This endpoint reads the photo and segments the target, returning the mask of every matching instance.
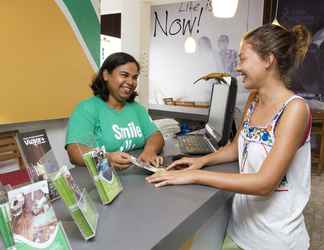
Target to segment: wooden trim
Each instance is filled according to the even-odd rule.
[[[16,129],[15,131],[11,131],[3,132],[0,133],[0,161],[15,160],[18,162],[20,169],[24,169],[25,167],[20,151],[19,147],[16,140],[16,135],[18,132]]]

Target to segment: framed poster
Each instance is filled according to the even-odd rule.
[[[275,0],[267,0],[265,2],[264,23],[268,23],[272,21],[277,13],[277,18],[280,24],[289,29],[295,25],[300,24],[305,25],[312,34],[312,38],[310,46],[303,63],[296,72],[293,77],[291,86],[292,90],[305,96],[309,96],[318,99],[323,100],[324,94],[324,15],[323,17],[324,9],[324,4],[319,4],[319,2],[314,0],[281,0],[283,1]]]
[[[238,54],[240,41],[244,33],[262,24],[262,19],[263,1],[257,0],[239,1],[237,12],[233,18],[217,18],[212,15],[211,0],[203,0],[199,1],[191,1],[160,5],[153,5],[151,9],[151,26],[149,60],[149,104],[164,104],[163,98],[172,98],[177,101],[183,101],[199,103],[208,103],[210,99],[212,81],[207,82],[201,81],[197,84],[192,83],[202,76],[212,72],[227,72],[234,76],[238,76],[235,68],[238,62]],[[193,53],[189,53],[184,47],[189,37],[195,44],[195,49]],[[244,87],[239,81],[238,86],[238,94],[239,100]]]

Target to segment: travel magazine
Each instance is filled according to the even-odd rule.
[[[49,193],[47,181],[46,180],[37,182],[15,189],[8,191],[9,206],[11,218],[11,222],[13,234],[13,238],[15,243],[15,249],[20,250],[34,250],[36,249],[55,250],[59,249],[64,250],[70,250],[71,248],[61,223],[57,219],[53,208],[49,200]],[[8,233],[8,242],[11,243],[10,238]]]
[[[50,200],[54,200],[59,197],[57,192],[53,184],[46,174],[45,167],[48,168],[58,167],[58,163],[53,152],[45,129],[33,131],[20,133],[19,132],[18,137],[23,153],[25,160],[26,160],[28,173],[33,183],[42,180],[48,180],[49,192]],[[44,155],[48,155],[45,158]]]

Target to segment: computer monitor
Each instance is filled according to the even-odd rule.
[[[236,101],[237,89],[237,82],[236,78],[232,77],[226,77],[226,83],[217,84],[219,83],[213,84],[210,103],[209,110],[208,120],[206,125],[206,129],[209,136],[211,140],[215,140],[219,146],[224,146],[228,141],[232,129],[233,121],[233,115]]]

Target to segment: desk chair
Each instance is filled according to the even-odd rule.
[[[312,164],[317,164],[317,174],[320,175],[324,165],[324,110],[319,110],[313,109],[312,111],[311,109],[312,117],[312,136],[314,135],[319,137],[320,138],[319,143],[319,150],[313,150],[312,153]]]

